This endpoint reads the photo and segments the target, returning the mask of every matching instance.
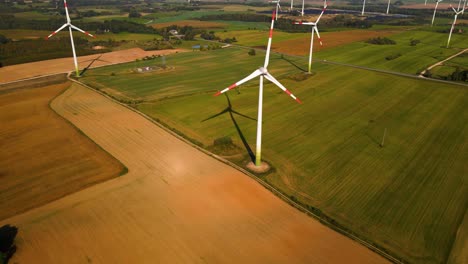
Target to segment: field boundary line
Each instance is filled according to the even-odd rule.
[[[107,98],[116,103],[138,114],[177,138],[207,155],[241,172],[257,182],[276,196],[295,208],[320,222],[320,223],[345,236],[357,242],[390,261],[394,263],[404,263],[402,260],[388,253],[382,249],[363,239],[319,216],[297,202],[293,201],[292,199],[270,184],[262,180],[261,179],[245,169],[201,147],[195,144],[186,138],[178,134],[174,131],[140,111],[128,105],[121,102],[109,95],[103,92],[70,77],[71,71],[67,76],[68,79]]]

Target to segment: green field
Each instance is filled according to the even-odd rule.
[[[468,39],[468,34],[454,34],[451,41],[450,50],[445,47],[447,42],[448,34],[419,30],[412,30],[396,34],[388,38],[396,41],[396,45],[376,45],[363,42],[356,42],[334,48],[324,50],[316,53],[316,59],[323,59],[362,66],[413,74],[419,73],[427,67],[458,52],[462,49],[467,47]],[[385,57],[400,53],[401,57],[388,61]],[[410,45],[412,39],[421,41],[415,46]],[[322,36],[326,41],[326,32]]]
[[[466,180],[468,153],[467,139],[468,131],[468,91],[465,87],[397,76],[333,65],[314,63],[315,75],[305,80],[299,80],[303,73],[295,66],[305,64],[304,58],[282,58],[273,54],[270,66],[271,73],[305,103],[299,105],[270,83],[266,84],[264,98],[263,157],[275,167],[274,172],[260,177],[319,214],[333,219],[342,226],[368,241],[372,241],[406,261],[414,263],[439,263],[446,262],[467,207],[468,193]],[[231,157],[232,161],[241,165],[250,159],[242,138],[253,151],[255,146],[258,79],[240,87],[240,94],[234,90],[229,93],[232,109],[238,113],[230,116],[226,96],[212,97],[213,93],[244,77],[263,63],[263,54],[259,51],[256,56],[247,56],[247,50],[231,48],[206,52],[190,52],[167,57],[166,62],[170,69],[146,73],[133,73],[131,69],[144,65],[159,65],[158,60],[121,65],[91,70],[81,81],[120,97],[145,100],[136,108],[209,148],[217,138],[230,137],[239,148],[233,149],[241,155]],[[384,147],[380,146],[384,130],[387,130]]]

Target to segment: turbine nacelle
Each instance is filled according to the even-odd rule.
[[[264,67],[261,67],[257,70],[260,71],[261,75],[265,75],[268,74],[268,70]]]

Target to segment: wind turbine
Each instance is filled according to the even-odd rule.
[[[66,14],[67,22],[62,26],[58,29],[45,38],[48,39],[50,38],[63,29],[67,27],[69,28],[70,39],[72,47],[73,56],[74,60],[76,75],[78,77],[80,76],[79,72],[77,59],[76,54],[73,37],[72,32],[72,28],[94,38],[95,37],[91,34],[71,24],[71,19],[70,19],[66,0],[64,0],[64,5]]]
[[[427,0],[425,0],[425,7],[427,4]]]
[[[365,7],[366,0],[363,0],[363,5],[361,15],[363,16],[364,15]]]
[[[280,0],[273,0],[269,2],[277,4],[276,5],[276,14],[275,18],[277,21],[278,17],[278,12],[281,11],[282,11],[281,8],[280,4]]]
[[[436,3],[433,15],[433,16],[431,25],[432,27],[434,22],[437,9],[439,3],[443,1],[444,0],[436,0]]]
[[[226,88],[218,92],[213,96],[217,96],[230,90],[256,77],[260,77],[259,88],[259,98],[258,109],[257,128],[256,148],[255,165],[260,167],[261,163],[261,147],[262,125],[262,116],[263,94],[263,78],[265,78],[277,86],[292,98],[301,104],[301,101],[288,90],[276,79],[268,72],[267,68],[269,63],[269,59],[272,39],[273,29],[275,18],[275,11],[273,11],[272,16],[271,27],[270,27],[268,43],[265,58],[264,65],[246,77]]]
[[[447,49],[449,46],[449,45],[451,37],[455,24],[456,24],[457,16],[463,12],[464,11],[464,7],[463,9],[459,11],[455,10],[456,9],[452,7],[452,5],[449,6],[453,9],[454,13],[455,11],[454,20],[451,27],[448,40],[447,45]]]
[[[388,16],[389,12],[389,9],[391,0],[388,0],[388,4],[386,13]]]
[[[302,16],[304,16],[304,1],[306,0],[303,0],[302,3],[301,17]]]
[[[293,0],[291,0],[291,4],[290,11],[294,10],[293,9]]]
[[[309,60],[308,69],[309,75],[311,72],[312,54],[313,48],[314,32],[316,32],[321,46],[322,46],[322,43],[317,26],[318,23],[321,18],[327,7],[327,3],[325,0],[324,5],[324,6],[321,13],[315,22],[294,22],[294,24],[307,25],[312,25],[311,40],[310,49]]]

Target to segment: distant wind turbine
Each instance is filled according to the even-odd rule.
[[[322,46],[322,42],[319,34],[318,27],[318,23],[320,20],[327,7],[327,3],[325,0],[324,5],[324,6],[321,13],[315,22],[294,22],[294,24],[307,25],[312,25],[311,36],[310,51],[309,58],[308,71],[309,75],[311,72],[311,68],[312,58],[313,48],[314,32],[317,33],[317,36],[321,46]]]
[[[67,27],[69,28],[70,39],[72,47],[73,56],[76,74],[77,78],[78,77],[80,76],[76,54],[73,37],[72,30],[72,28],[94,38],[95,37],[91,34],[71,24],[71,19],[70,19],[66,0],[64,0],[64,5],[66,14],[67,22],[62,26],[58,29],[45,38],[48,39],[50,38],[63,29]]]
[[[293,9],[293,0],[291,0],[291,4],[290,11],[294,10]]]
[[[364,15],[365,7],[366,0],[363,0],[363,5],[361,15]]]
[[[276,13],[275,17],[276,21],[278,19],[278,15],[279,11],[283,11],[281,10],[280,1],[280,0],[273,0],[269,2],[277,4],[276,5]]]
[[[302,3],[301,17],[302,16],[304,16],[304,6],[305,2],[304,1],[306,0],[303,0]]]
[[[268,43],[265,57],[264,66],[259,68],[249,75],[243,79],[222,90],[217,92],[214,96],[217,96],[230,90],[256,77],[260,77],[259,88],[258,116],[257,121],[257,133],[256,146],[255,165],[260,167],[261,163],[261,147],[262,125],[262,116],[263,94],[263,78],[265,78],[277,86],[292,98],[301,104],[301,101],[288,90],[276,79],[269,73],[267,69],[269,62],[273,30],[275,18],[275,11],[273,11],[271,25],[269,35]]]
[[[443,1],[444,0],[436,0],[436,3],[433,15],[433,16],[431,25],[432,27],[434,22],[437,9],[439,3]]]
[[[456,9],[451,6],[451,5],[449,6],[453,9],[454,13],[455,11],[454,20],[451,27],[448,40],[447,44],[447,48],[448,48],[450,43],[451,37],[454,27],[455,26],[458,15],[462,13],[465,10],[463,9],[459,11],[455,10]]]
[[[388,15],[389,13],[389,9],[391,0],[388,0],[388,2],[386,14]]]

